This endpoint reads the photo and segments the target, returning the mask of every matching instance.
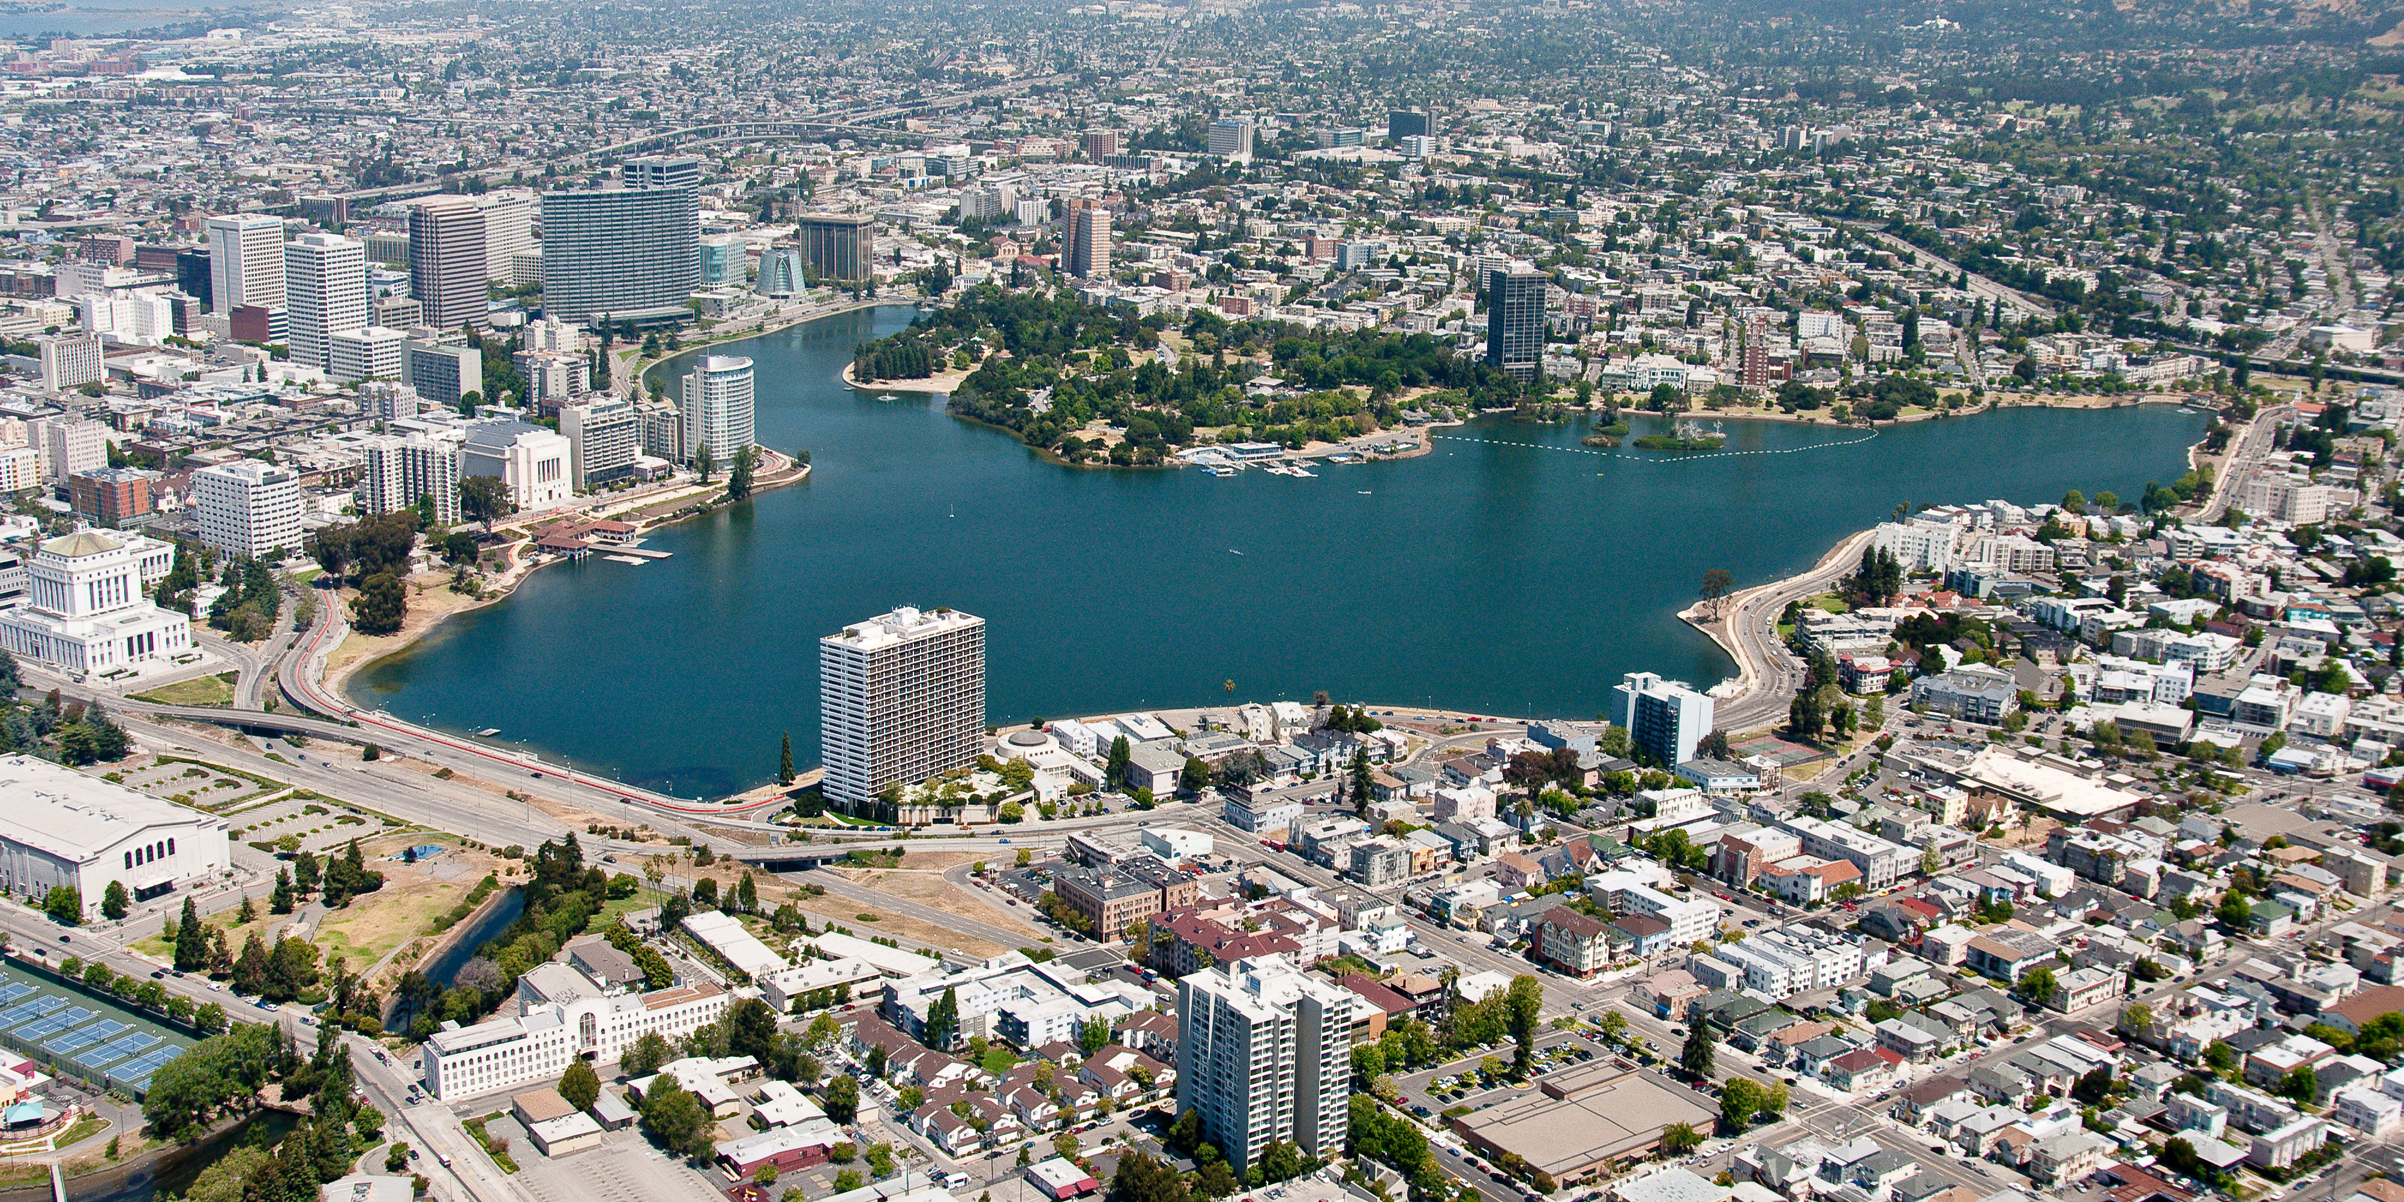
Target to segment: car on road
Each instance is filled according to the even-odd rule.
[[[155,970],[150,973],[150,977],[155,980],[163,980],[167,974],[162,970]]]

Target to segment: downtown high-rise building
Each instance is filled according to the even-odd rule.
[[[681,404],[687,425],[685,443],[688,453],[697,459],[705,449],[713,463],[724,469],[741,449],[754,445],[754,363],[749,357],[709,355],[700,359],[693,370],[684,377]]]
[[[863,281],[872,278],[874,255],[874,224],[872,216],[857,214],[811,213],[799,218],[797,236],[807,270],[818,279],[834,281]]]
[[[1527,264],[1515,264],[1490,276],[1488,303],[1489,318],[1487,363],[1517,379],[1530,382],[1540,376],[1545,335],[1545,292],[1549,277]]]
[[[530,190],[502,190],[475,196],[476,206],[483,212],[487,279],[498,282],[513,283],[528,282],[515,279],[516,257],[535,251],[534,224],[538,206],[536,195]]]
[[[838,809],[858,813],[889,785],[909,786],[975,763],[984,730],[984,620],[942,607],[930,612],[904,607],[853,625],[820,640],[820,704],[824,799]]]
[[[1253,157],[1256,128],[1253,122],[1236,119],[1221,119],[1212,122],[1207,131],[1208,153],[1214,157],[1248,160]]]
[[[1082,279],[1106,280],[1110,275],[1112,250],[1112,220],[1109,210],[1098,207],[1083,207],[1069,214],[1064,261],[1064,267],[1069,275]]]
[[[416,203],[408,210],[410,293],[420,304],[423,324],[447,330],[488,326],[488,252],[486,242],[486,211],[465,196],[437,196]]]
[[[542,273],[545,315],[574,323],[606,318],[636,321],[686,315],[686,301],[700,285],[699,224],[696,194],[691,187],[645,187],[608,190],[546,193],[541,199]]]
[[[283,244],[290,361],[319,369],[331,369],[333,342],[338,336],[357,334],[369,325],[364,243],[327,233],[310,233]]]
[[[1407,137],[1426,137],[1433,131],[1429,114],[1423,110],[1390,110],[1387,119],[1387,137],[1397,142]]]
[[[237,306],[250,305],[279,310],[286,304],[283,220],[266,214],[249,213],[210,217],[206,224],[209,243],[210,288],[213,312],[228,313]]]
[[[698,157],[688,156],[643,156],[626,160],[621,167],[621,180],[628,189],[680,188],[697,189],[701,183],[702,164]]]
[[[1326,1157],[1341,1151],[1348,1124],[1351,1036],[1356,996],[1327,980],[1305,972],[1278,954],[1237,960],[1190,974],[1178,981],[1178,1108],[1198,1112],[1205,1137],[1216,1144],[1239,1176],[1273,1139],[1297,1145],[1306,1156]]]

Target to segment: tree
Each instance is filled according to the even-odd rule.
[[[112,880],[106,888],[101,905],[103,916],[112,921],[122,920],[130,909],[130,898],[127,890],[121,881]]]
[[[1721,616],[1722,604],[1733,584],[1734,578],[1728,570],[1715,568],[1707,571],[1704,575],[1698,593],[1708,613],[1714,618]]]
[[[708,1113],[692,1095],[672,1082],[663,1079],[654,1081],[649,1094],[645,1097],[641,1115],[643,1129],[648,1136],[668,1150],[687,1157],[698,1157],[706,1153],[714,1142],[711,1136],[715,1126]]]
[[[773,1058],[778,1025],[776,1013],[767,1003],[756,998],[743,998],[728,1010],[726,1021],[729,1031],[729,1054],[733,1056],[750,1056],[764,1064]]]
[[[44,901],[44,912],[54,921],[67,926],[79,926],[83,915],[83,904],[78,890],[67,886],[55,886],[48,891]]]
[[[928,1047],[939,1051],[947,1050],[957,1037],[959,1028],[959,1011],[955,988],[947,987],[942,996],[929,1006],[924,1025],[923,1040]]]
[[[1081,1145],[1075,1133],[1064,1131],[1056,1134],[1051,1141],[1055,1153],[1059,1158],[1073,1160],[1077,1158],[1081,1151]]]
[[[1120,1159],[1109,1186],[1106,1202],[1190,1202],[1190,1194],[1181,1177],[1173,1168],[1141,1151],[1131,1151]]]
[[[1082,1052],[1091,1055],[1110,1043],[1111,1033],[1109,1023],[1104,1018],[1096,1017],[1079,1026],[1076,1042]]]
[[[407,612],[406,592],[399,578],[392,572],[379,572],[363,581],[356,596],[350,602],[352,625],[363,634],[376,635],[391,634],[400,631]]]
[[[777,780],[781,786],[790,786],[797,777],[794,764],[790,734],[787,732],[783,734]]]
[[[1115,790],[1125,787],[1131,764],[1131,746],[1126,735],[1119,735],[1110,744],[1105,772],[1105,787]]]
[[[1690,1029],[1680,1052],[1680,1066],[1697,1078],[1710,1078],[1715,1068],[1715,1050],[1702,1022],[1697,1021]]]
[[[743,446],[736,451],[731,462],[726,485],[726,496],[729,501],[743,501],[753,493],[753,479],[756,463],[756,450],[749,446]]]
[[[1662,1129],[1660,1146],[1664,1155],[1671,1157],[1682,1155],[1700,1145],[1704,1137],[1690,1123],[1678,1122],[1666,1126]]]
[[[596,1102],[601,1090],[599,1078],[589,1063],[580,1058],[573,1063],[562,1076],[558,1089],[563,1098],[578,1109],[588,1111]]]
[[[691,464],[700,482],[705,485],[709,483],[715,471],[716,465],[714,455],[707,445],[697,445],[692,456]]]
[[[496,521],[515,512],[516,506],[503,479],[492,476],[465,476],[458,481],[458,490],[461,516],[466,520],[483,524],[488,538]]]
[[[1513,978],[1505,993],[1505,1002],[1510,1030],[1516,1045],[1514,1069],[1516,1075],[1524,1080],[1532,1074],[1543,999],[1542,983],[1533,975],[1522,974]]]
[[[630,1076],[646,1076],[657,1072],[659,1067],[675,1056],[675,1052],[664,1036],[656,1032],[647,1032],[637,1038],[621,1053],[620,1068]]]
[[[2024,996],[2041,1003],[2049,1001],[2059,988],[2054,974],[2050,968],[2040,967],[2031,970],[2019,979],[2017,987]]]
[[[207,964],[209,952],[207,931],[199,917],[193,900],[188,894],[183,901],[176,931],[174,965],[177,971],[187,973],[203,970]]]
[[[2276,1088],[2278,1094],[2300,1103],[2308,1103],[2313,1101],[2317,1092],[2317,1077],[2312,1065],[2302,1065],[2286,1073],[2279,1081]]]
[[[1755,1114],[1761,1110],[1766,1099],[1766,1093],[1762,1086],[1747,1077],[1737,1076],[1728,1081],[1722,1092],[1720,1110],[1721,1118],[1731,1132],[1741,1132],[1750,1124]]]
[[[1211,779],[1211,770],[1208,764],[1198,757],[1189,756],[1180,772],[1179,783],[1182,789],[1190,793],[1195,793],[1209,786]]]
[[[859,1083],[856,1077],[846,1074],[837,1077],[828,1084],[824,1096],[822,1107],[828,1118],[840,1125],[847,1125],[855,1120],[859,1098]]]

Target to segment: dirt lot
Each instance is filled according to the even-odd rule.
[[[796,907],[814,920],[813,929],[824,922],[833,922],[864,938],[876,935],[888,936],[902,941],[905,945],[955,949],[964,954],[980,957],[991,957],[1013,949],[907,917],[894,914],[830,895],[822,898],[796,898]],[[878,914],[878,921],[862,921],[857,916],[863,913]]]
[[[1031,941],[1043,933],[1023,920],[1019,912],[996,905],[944,879],[939,871],[914,869],[880,870],[838,870],[866,888],[950,912],[965,914],[985,923],[1026,934]]]

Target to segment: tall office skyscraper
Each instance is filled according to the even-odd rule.
[[[542,198],[544,308],[547,316],[579,323],[607,315],[620,321],[684,315],[687,298],[699,287],[699,225],[696,194],[690,187],[663,187],[547,193]]]
[[[1654,673],[1629,673],[1614,691],[1617,696],[1620,723],[1628,730],[1632,747],[1647,753],[1666,769],[1691,760],[1700,741],[1711,731],[1714,719],[1714,699],[1684,683],[1666,680]]]
[[[1065,260],[1065,268],[1071,276],[1087,279],[1108,279],[1111,269],[1112,237],[1111,215],[1107,209],[1088,207],[1070,213]]]
[[[330,368],[333,338],[362,331],[368,323],[364,244],[326,233],[309,233],[283,245],[290,357],[293,362],[323,369]]]
[[[855,214],[814,213],[805,215],[799,220],[797,232],[805,264],[813,275],[823,280],[846,281],[865,281],[873,276],[874,246],[873,217]]]
[[[226,313],[241,304],[280,309],[286,302],[282,219],[256,213],[212,217],[206,222],[210,246],[210,287],[213,312]]]
[[[533,229],[537,206],[536,196],[531,190],[502,190],[475,197],[475,203],[484,215],[484,241],[486,253],[486,277],[491,281],[514,282],[513,258],[536,248]]]
[[[712,355],[703,357],[693,370],[684,377],[681,403],[687,426],[686,445],[689,454],[697,457],[704,448],[722,472],[740,449],[754,444],[754,363],[749,357]]]
[[[424,324],[446,330],[488,325],[488,258],[485,234],[486,213],[475,202],[464,196],[439,196],[416,203],[409,212],[411,294],[421,305]]]
[[[820,641],[823,794],[828,803],[851,812],[868,805],[887,784],[912,785],[976,762],[984,726],[984,620],[944,608],[929,613],[905,607],[857,624]]]
[[[1407,137],[1422,137],[1431,134],[1431,121],[1428,113],[1422,110],[1391,110],[1389,114],[1387,136],[1395,142]]]
[[[1540,374],[1545,332],[1545,290],[1549,277],[1526,264],[1513,264],[1508,270],[1491,275],[1488,301],[1489,319],[1487,362],[1522,381],[1534,380]]]
[[[1256,129],[1252,122],[1238,119],[1221,119],[1213,122],[1208,129],[1208,153],[1214,157],[1233,158],[1248,160],[1253,157],[1253,146]]]
[[[1120,153],[1121,137],[1118,131],[1108,130],[1089,130],[1080,135],[1081,153],[1088,162],[1099,163]]]
[[[1348,1123],[1353,994],[1301,970],[1279,955],[1238,960],[1188,975],[1179,981],[1178,1102],[1200,1114],[1204,1135],[1218,1146],[1239,1176],[1270,1141],[1282,1139],[1299,1146],[1306,1155],[1327,1156],[1341,1151]]]

